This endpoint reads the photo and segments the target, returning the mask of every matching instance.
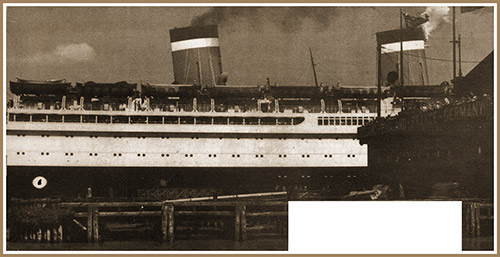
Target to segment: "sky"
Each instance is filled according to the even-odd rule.
[[[219,38],[223,71],[229,72],[228,85],[255,85],[259,82],[264,83],[267,77],[279,85],[313,85],[314,81],[308,49],[312,47],[318,79],[326,84],[340,84],[344,86],[361,87],[376,87],[376,32],[399,28],[399,7],[226,7],[222,8],[204,7],[7,7],[7,81],[18,78],[39,80],[64,79],[74,82],[79,81],[114,82],[121,81],[159,83],[172,83],[173,77],[169,30],[194,24],[217,24],[219,28]],[[493,50],[493,8],[489,7],[462,14],[458,6],[456,10],[457,31],[462,37],[462,66],[464,75]],[[425,43],[427,58],[440,59],[427,61],[431,85],[452,79],[452,50],[450,41],[452,37],[451,10],[449,16],[434,20],[436,26]],[[405,6],[402,11],[416,16],[427,10],[425,6],[413,7]]]

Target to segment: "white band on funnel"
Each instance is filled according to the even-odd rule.
[[[422,40],[415,40],[413,41],[404,41],[403,44],[403,51],[418,50],[423,50],[424,48],[424,41]],[[386,53],[399,52],[400,50],[400,42],[397,42],[393,43],[385,44],[381,45],[381,51],[383,54]]]
[[[199,38],[195,39],[192,39],[174,42],[171,43],[172,52],[177,51],[191,49],[197,48],[212,47],[218,47],[219,43],[218,38]]]

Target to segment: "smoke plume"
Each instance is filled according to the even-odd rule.
[[[336,8],[334,7],[273,7],[213,7],[208,11],[199,16],[195,17],[191,22],[191,26],[212,25],[223,25],[237,21],[243,21],[251,28],[258,30],[265,23],[272,23],[283,32],[288,33],[292,33],[298,31],[303,28],[303,24],[306,20],[313,22],[315,29],[320,31],[326,29],[330,24],[335,15]]]
[[[27,63],[36,64],[52,64],[57,63],[64,64],[84,62],[87,62],[95,60],[96,54],[93,48],[86,43],[82,43],[78,44],[73,44],[59,45],[53,50],[49,52],[41,52],[29,57],[24,58],[22,61]]]
[[[429,17],[429,21],[423,24],[422,27],[424,31],[426,38],[428,39],[432,32],[434,30],[443,23],[447,23],[450,22],[449,17],[449,12],[450,8],[445,6],[434,6],[430,7],[427,7],[425,11],[422,15],[423,16],[427,15]]]

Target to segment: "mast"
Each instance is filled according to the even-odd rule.
[[[377,101],[378,105],[377,112],[377,118],[381,118],[381,111],[382,103],[381,105],[382,99],[382,82],[381,59],[381,47],[380,43],[377,43],[377,92]]]
[[[455,26],[456,26],[455,10],[455,6],[452,7],[453,27],[452,25],[453,33],[453,38],[452,42],[453,46],[453,79],[457,78],[456,77],[456,42],[457,44],[456,37],[456,30]]]
[[[318,88],[317,74],[316,76],[315,65],[313,58],[312,51],[311,47],[309,48],[310,52],[310,55],[312,67],[314,78],[316,88],[317,86]]]
[[[403,31],[402,24],[403,24],[402,20],[403,12],[402,14],[402,9],[400,9],[400,52],[400,65],[399,63],[400,71],[400,82],[401,90],[404,85],[403,65]],[[404,93],[402,93],[400,97],[401,99],[402,110],[405,110],[404,95]]]
[[[461,60],[461,36],[459,33],[458,38],[458,66],[459,64],[458,69],[458,76],[461,77],[462,77]]]
[[[403,30],[402,23],[403,25],[402,18],[403,14],[401,8],[400,10],[400,66],[400,85],[403,86],[404,84],[403,67]]]

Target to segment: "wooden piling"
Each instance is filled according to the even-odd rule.
[[[241,228],[241,240],[246,240],[247,236],[247,231],[246,214],[246,205],[242,205],[241,208],[240,212],[241,212],[240,216]]]
[[[58,240],[59,242],[63,242],[64,237],[63,230],[63,226],[61,225],[59,225],[58,230]]]
[[[240,236],[241,220],[241,207],[243,206],[237,205],[235,207],[235,229],[234,240],[236,241],[240,240]]]
[[[161,207],[161,224],[162,236],[162,240],[163,242],[167,242],[168,224],[168,208],[166,204],[163,204]]]
[[[167,237],[168,235],[168,241],[171,242],[174,240],[174,206],[173,204],[169,204],[167,209],[168,217],[168,232]]]
[[[93,238],[95,242],[99,242],[100,238],[99,232],[98,215],[98,207],[94,207],[93,210],[92,220],[93,226]]]
[[[90,242],[92,241],[93,231],[92,233],[93,227],[93,207],[90,205],[89,204],[87,211],[87,238],[88,242]]]

